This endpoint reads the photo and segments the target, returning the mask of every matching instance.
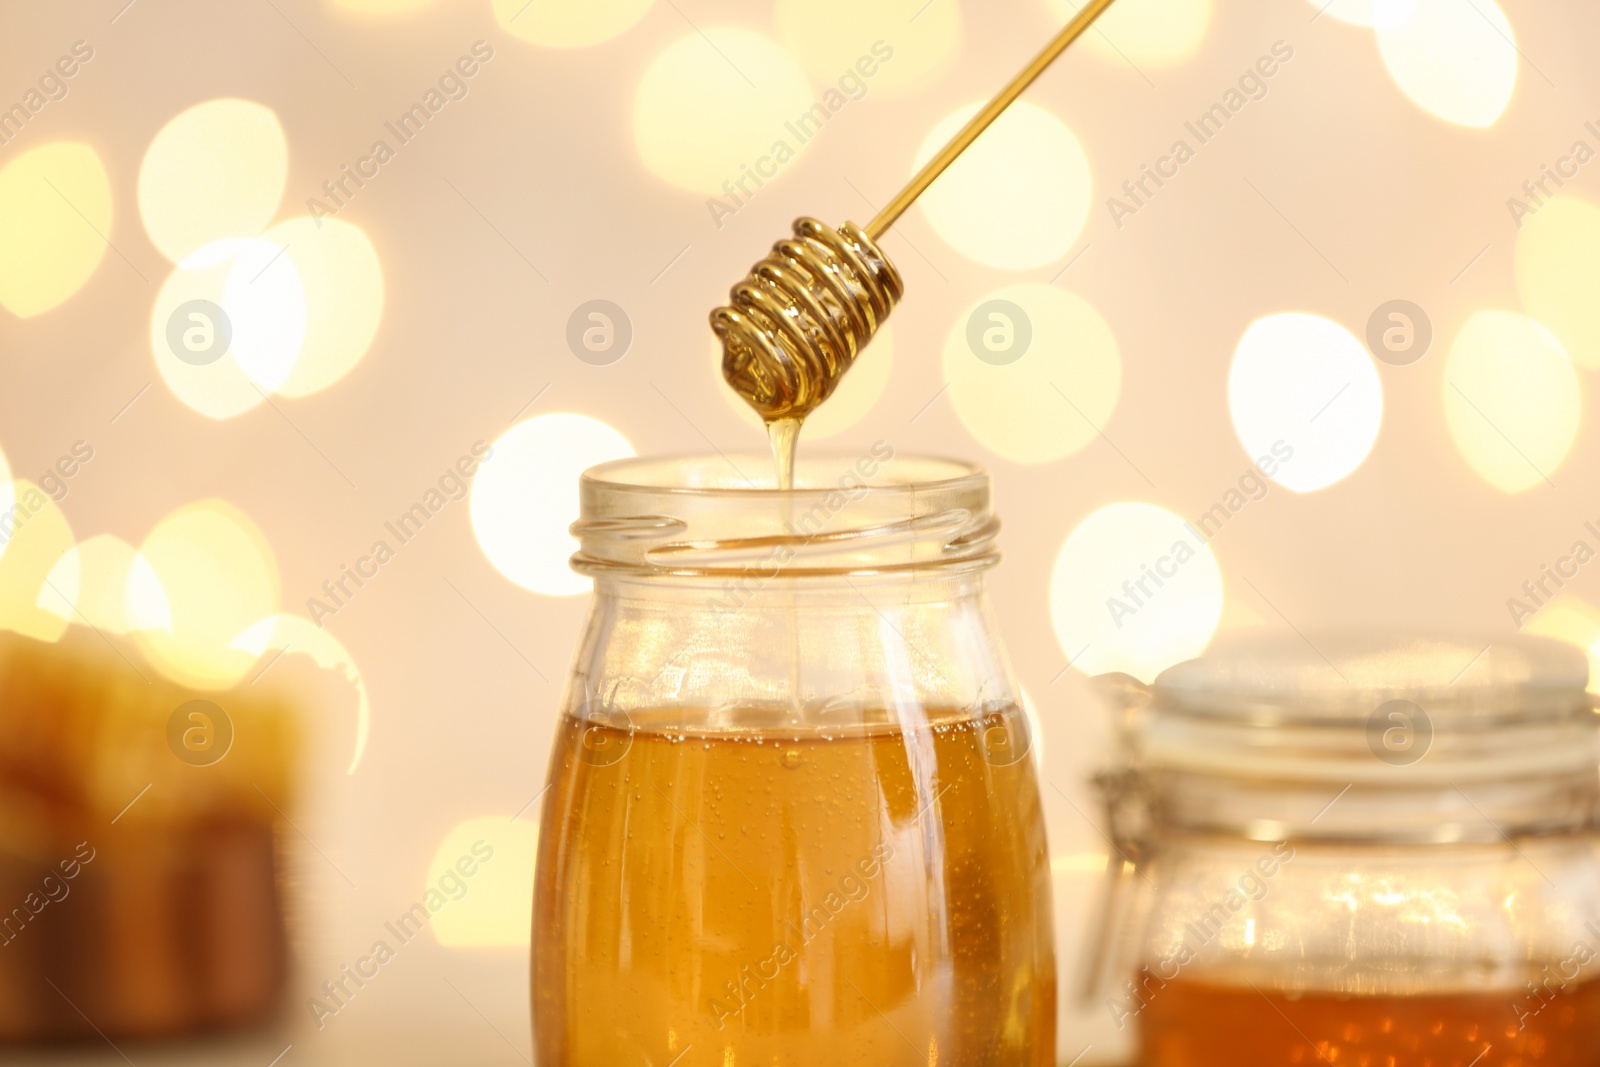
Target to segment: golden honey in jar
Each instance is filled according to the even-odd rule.
[[[958,463],[898,458],[883,444],[862,456],[802,459],[789,494],[747,484],[761,460],[621,461],[584,476],[577,566],[596,578],[596,597],[558,725],[541,828],[534,924],[533,993],[539,1067],[608,1067],[619,1064],[924,1067],[929,1064],[1054,1067],[1055,984],[1047,854],[1028,718],[1019,706],[982,585],[996,554],[986,475]]]
[[[1116,1025],[1135,1034],[1143,1067],[1213,1067],[1329,1064],[1383,1067],[1597,1067],[1600,1063],[1600,855],[1594,834],[1600,806],[1600,755],[1583,651],[1544,639],[1292,634],[1238,639],[1164,673],[1124,708],[1125,765],[1104,777],[1114,837],[1129,859],[1112,899],[1122,936],[1102,999]]]

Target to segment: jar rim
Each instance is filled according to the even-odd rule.
[[[579,479],[580,519],[570,528],[580,545],[570,564],[580,573],[601,576],[779,580],[792,578],[914,574],[938,567],[943,572],[990,567],[998,558],[988,470],[967,461],[896,453],[892,445],[880,439],[858,455],[835,451],[807,452],[796,459],[796,489],[778,490],[771,455],[725,453],[629,458],[593,467]]]

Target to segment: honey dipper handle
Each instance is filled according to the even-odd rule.
[[[986,128],[1037,79],[1039,75],[1109,7],[1113,0],[1089,0],[1054,39],[1048,44],[947,143],[877,215],[865,228],[866,234],[874,240],[880,238],[958,156],[969,147]]]

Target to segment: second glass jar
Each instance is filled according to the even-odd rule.
[[[1124,684],[1126,766],[1104,777],[1113,836],[1127,861],[1117,880],[1118,975],[1101,999],[1118,1026],[1138,1033],[1141,1067],[1284,1067],[1324,1064],[1382,1067],[1600,1067],[1600,782],[1597,728],[1582,650],[1539,638],[1464,639],[1385,635],[1238,637],[1160,675],[1150,689]]]

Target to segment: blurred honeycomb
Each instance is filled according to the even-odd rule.
[[[274,828],[291,801],[298,738],[292,709],[278,695],[247,686],[205,694],[168,682],[143,662],[131,643],[75,626],[56,644],[0,632],[0,1039],[97,1038],[93,1026],[112,1036],[166,1036],[247,1024],[270,1015],[287,975],[286,941]]]

